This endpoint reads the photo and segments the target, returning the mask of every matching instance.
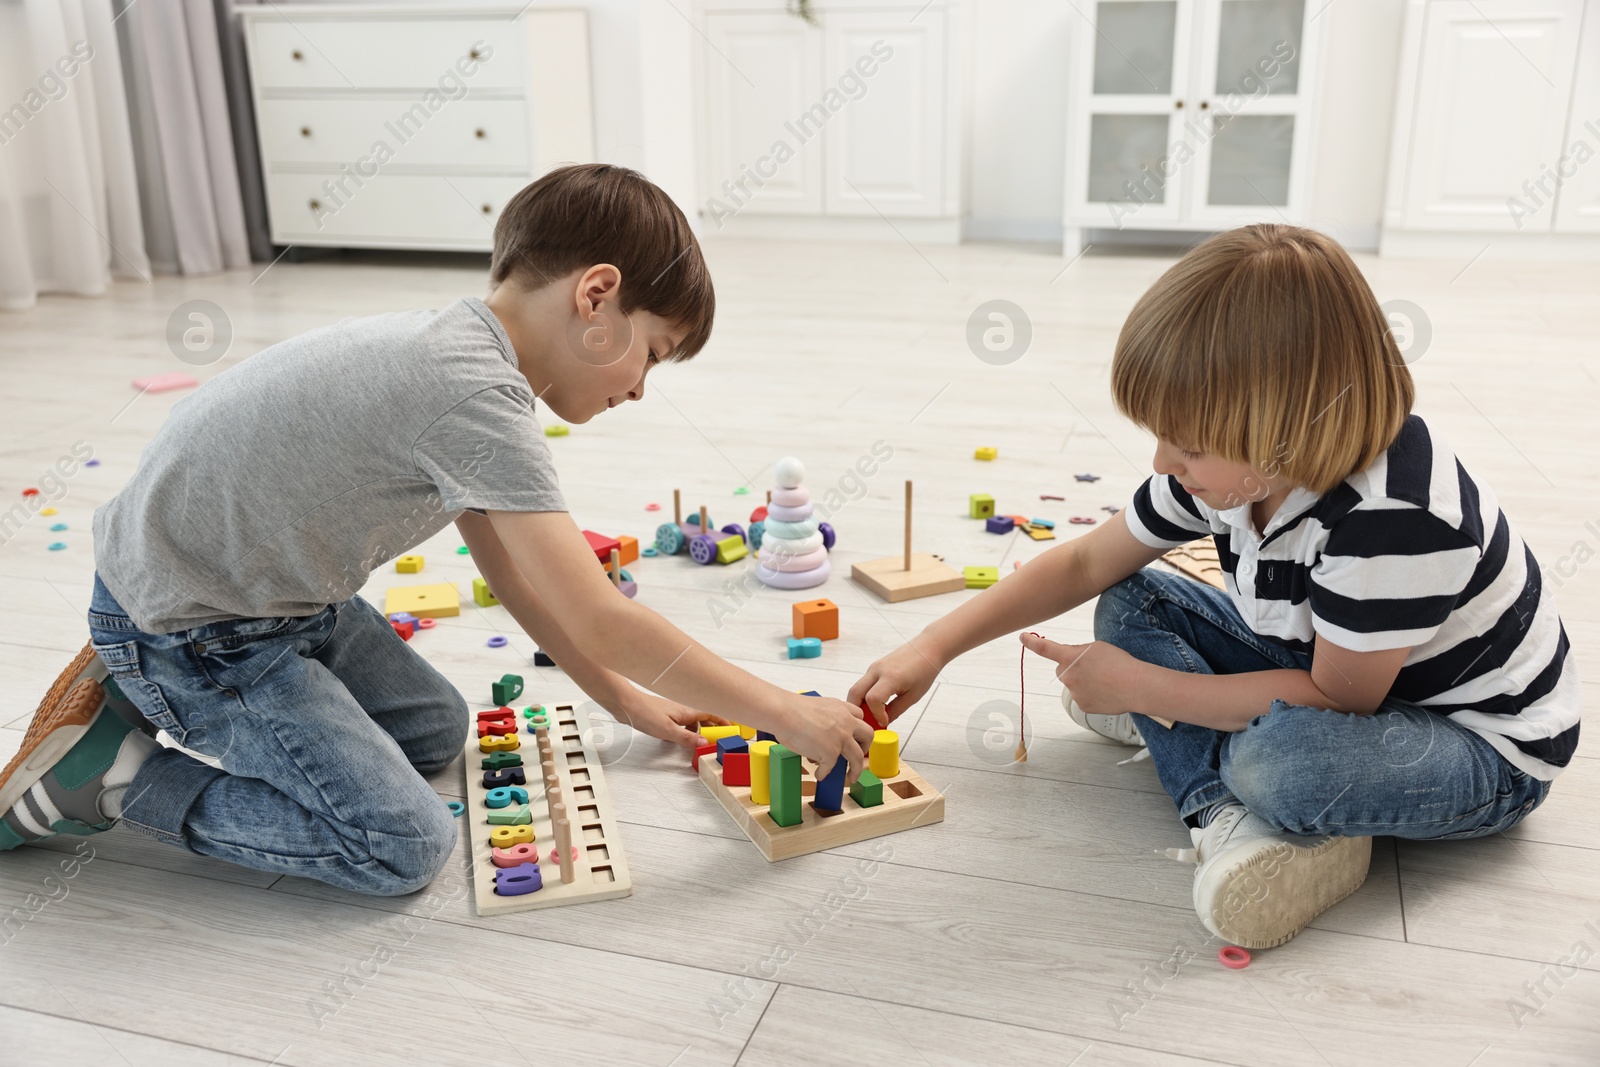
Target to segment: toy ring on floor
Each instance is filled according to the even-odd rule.
[[[1223,965],[1232,969],[1242,969],[1248,966],[1251,961],[1250,953],[1245,949],[1235,946],[1224,946],[1218,953],[1219,960]]]
[[[432,618],[421,618],[415,624],[417,629],[425,630],[434,628],[437,624],[437,620]]]
[[[487,646],[493,648],[499,648],[503,647],[508,643],[506,637],[499,635],[491,636],[487,641]]]
[[[661,504],[652,502],[645,505],[645,510],[653,512],[661,510]]]
[[[449,801],[446,806],[451,812],[454,817],[460,817],[465,813],[466,809],[465,805],[461,802],[457,801]]]

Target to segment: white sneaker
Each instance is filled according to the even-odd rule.
[[[1112,715],[1088,714],[1081,710],[1072,699],[1070,690],[1063,689],[1062,702],[1070,718],[1080,726],[1100,735],[1129,746],[1143,747],[1145,743],[1131,717],[1125,714]]]
[[[1204,829],[1190,829],[1194,849],[1167,849],[1169,858],[1198,863],[1192,895],[1197,914],[1208,930],[1230,944],[1250,949],[1272,948],[1288,941],[1320,914],[1362,886],[1370,865],[1371,837],[1301,836],[1281,833],[1237,803],[1220,809]]]

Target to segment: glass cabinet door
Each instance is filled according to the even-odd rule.
[[[1220,226],[1256,219],[1299,219],[1305,214],[1309,100],[1302,87],[1310,85],[1311,50],[1305,0],[1207,0],[1199,14],[1194,57],[1198,85],[1202,94],[1188,135],[1197,148],[1187,216],[1192,221],[1212,221]]]
[[[1092,26],[1080,23],[1074,76],[1088,83],[1080,98],[1089,102],[1085,113],[1069,116],[1069,172],[1074,183],[1068,214],[1098,220],[1109,229],[1179,219],[1184,207],[1181,187],[1182,159],[1172,150],[1186,112],[1188,89],[1192,0],[1101,0],[1082,12]]]

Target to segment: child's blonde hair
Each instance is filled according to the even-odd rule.
[[[1268,477],[1281,474],[1315,493],[1323,494],[1369,464],[1393,442],[1414,402],[1414,384],[1370,287],[1341,245],[1323,234],[1289,225],[1257,224],[1221,233],[1200,244],[1171,268],[1137,301],[1118,338],[1111,371],[1115,404],[1125,415],[1173,445],[1248,464]]]

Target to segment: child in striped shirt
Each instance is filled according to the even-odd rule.
[[[1117,407],[1157,437],[1153,475],[1111,521],[1046,553],[873,665],[848,696],[889,720],[924,696],[943,664],[982,643],[1050,619],[1098,595],[1092,644],[1065,645],[1024,634],[1025,647],[1056,662],[1070,716],[1082,726],[1131,745],[1144,745],[1195,845],[1168,855],[1197,862],[1193,901],[1201,919],[1216,936],[1249,949],[1280,945],[1365,881],[1373,835],[1435,840],[1479,837],[1507,830],[1540,804],[1574,752],[1579,730],[1579,683],[1568,640],[1533,556],[1495,500],[1413,408],[1414,386],[1371,290],[1345,251],[1324,235],[1291,226],[1256,225],[1220,234],[1191,251],[1140,298],[1119,336],[1111,373]],[[1147,567],[1172,547],[1213,536],[1226,580],[1226,591]]]

